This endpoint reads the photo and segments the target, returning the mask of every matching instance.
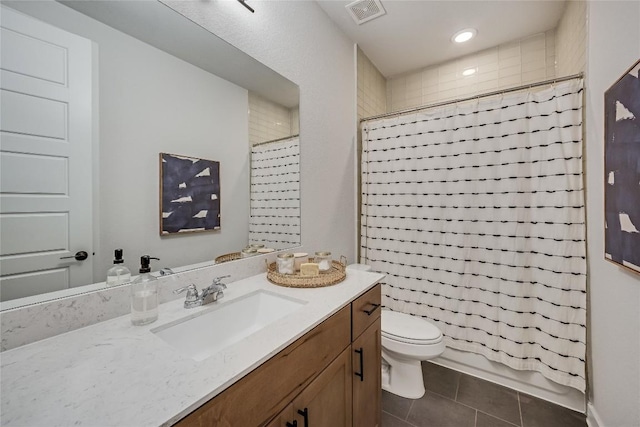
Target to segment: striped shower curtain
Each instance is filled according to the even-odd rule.
[[[249,244],[262,244],[277,250],[289,248],[300,245],[300,162],[299,137],[296,136],[288,139],[254,145],[251,150],[250,216],[249,231]]]
[[[480,354],[519,370],[535,370],[557,383],[585,391],[586,288],[585,223],[582,166],[582,80],[575,79],[540,91],[515,92],[396,117],[363,123],[361,261],[387,275],[383,287],[383,303],[389,309],[427,318],[442,330],[448,347]]]

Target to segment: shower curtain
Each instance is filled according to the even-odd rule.
[[[300,201],[299,190],[300,172],[299,137],[296,136],[288,139],[262,143],[251,147],[250,217],[249,230],[249,244],[262,244],[277,250],[289,248],[300,245]]]
[[[362,174],[361,261],[387,275],[383,284],[383,304],[389,309],[427,318],[442,330],[448,347],[478,353],[516,369],[537,371],[553,381],[585,392],[586,282],[585,214],[582,169],[582,79],[575,79],[540,91],[513,92],[396,117],[363,123]]]

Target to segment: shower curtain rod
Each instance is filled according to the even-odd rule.
[[[392,117],[423,110],[451,104],[468,101],[475,99],[497,95],[527,89],[575,79],[583,78],[583,72],[573,75],[551,79],[525,85],[494,91],[472,96],[420,106],[408,109],[377,115],[361,119],[359,123],[382,118]]]
[[[271,143],[273,143],[286,140],[289,139],[291,139],[299,136],[299,134],[294,134],[296,135],[292,135],[285,137],[281,138],[267,141],[262,142],[253,144],[254,147]]]

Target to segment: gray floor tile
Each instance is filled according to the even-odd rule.
[[[476,421],[476,427],[513,427],[517,425],[512,424],[489,415],[482,412],[478,411]]]
[[[427,361],[422,363],[423,376],[426,389],[451,399],[455,399],[458,382],[461,374],[458,372]]]
[[[420,399],[414,402],[407,419],[408,422],[418,427],[474,427],[475,421],[475,409],[467,407],[461,404],[431,392],[427,391],[425,395]]]
[[[382,410],[388,413],[404,420],[406,419],[410,409],[413,400],[400,397],[396,395],[383,390],[382,393]]]
[[[586,416],[582,414],[540,399],[520,393],[520,400],[522,412],[523,426],[526,427],[586,427]]]
[[[517,392],[502,386],[467,375],[462,375],[460,379],[457,398],[457,401],[486,413],[520,426],[520,413]]]
[[[381,427],[412,427],[410,424],[388,413],[383,411],[381,418]]]

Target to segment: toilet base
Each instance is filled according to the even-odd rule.
[[[420,399],[425,393],[425,389],[423,379],[421,363],[419,360],[406,360],[401,363],[393,363],[393,366],[390,366],[383,361],[382,373],[383,377],[382,382],[382,389],[389,392],[404,398],[415,399]]]

